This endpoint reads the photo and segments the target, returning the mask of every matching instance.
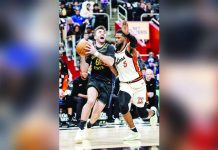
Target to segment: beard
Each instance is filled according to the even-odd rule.
[[[118,44],[114,45],[116,46],[116,51],[120,51],[123,45],[123,43]]]

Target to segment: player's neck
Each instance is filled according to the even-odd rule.
[[[116,51],[119,52],[123,51],[126,46],[126,44],[128,43],[124,42],[119,50]]]
[[[100,48],[106,43],[104,42],[105,43],[98,42],[96,40],[96,47]]]

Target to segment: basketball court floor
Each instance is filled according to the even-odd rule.
[[[139,140],[131,141],[125,141],[125,143],[122,139],[127,136],[130,132],[129,128],[125,125],[106,125],[101,127],[97,126],[93,127],[89,132],[89,135],[86,141],[85,139],[82,144],[75,144],[74,139],[74,138],[78,129],[78,127],[66,128],[60,128],[59,135],[59,149],[62,150],[95,150],[149,150],[159,150],[159,125],[155,126],[151,126],[147,123],[142,123],[144,124],[136,124],[136,126],[138,130],[141,134],[143,139]]]

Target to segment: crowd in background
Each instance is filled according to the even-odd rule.
[[[94,28],[100,25],[104,25],[107,29],[107,18],[103,15],[96,15],[92,13],[108,13],[108,0],[102,0],[98,3],[87,0],[84,1],[70,0],[67,1],[60,1],[59,18],[60,18],[59,27],[60,36],[59,43],[59,91],[60,99],[59,97],[60,113],[60,123],[61,127],[65,117],[66,126],[77,126],[80,119],[82,108],[86,102],[87,99],[86,94],[86,88],[89,77],[88,75],[86,78],[79,76],[73,80],[73,75],[69,68],[67,63],[63,59],[64,54],[68,60],[72,59],[73,52],[73,42],[72,35],[74,35],[76,42],[74,46],[77,44],[80,39],[84,38],[91,41],[94,39]],[[154,106],[158,108],[159,99],[156,90],[158,89],[159,83],[158,77],[159,71],[159,60],[157,56],[154,56],[154,54],[151,50],[146,60],[141,60],[140,54],[138,54],[138,62],[143,74],[145,80],[147,84],[147,95],[148,99],[147,104],[148,107]],[[159,13],[159,4],[158,0],[132,1],[125,0],[127,1],[112,0],[112,8],[118,8],[118,4],[122,6],[128,10],[128,21],[139,21],[141,14],[146,13]],[[114,88],[111,99],[110,103],[106,106],[103,114],[100,118],[105,120],[109,123],[121,124],[120,116],[119,111],[119,103],[117,95],[119,90],[119,85],[117,79],[114,79]],[[134,118],[138,118],[137,112],[135,111],[134,106],[131,108],[131,112]],[[143,20],[151,19],[151,16],[146,16]],[[144,122],[146,120],[137,120],[140,122]],[[66,51],[66,49],[72,49],[71,51]],[[114,44],[113,42],[109,42],[110,44]]]
[[[127,15],[128,21],[150,21],[153,17],[154,18],[158,21],[159,21],[159,0],[122,0],[124,1],[119,1],[119,4],[124,7],[127,11]],[[123,14],[124,14],[123,10],[121,8],[120,12]],[[142,17],[142,20],[141,19],[142,14],[147,14]]]

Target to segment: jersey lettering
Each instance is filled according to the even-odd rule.
[[[125,60],[125,57],[124,56],[121,58],[116,59],[115,65],[117,65],[124,60]]]

